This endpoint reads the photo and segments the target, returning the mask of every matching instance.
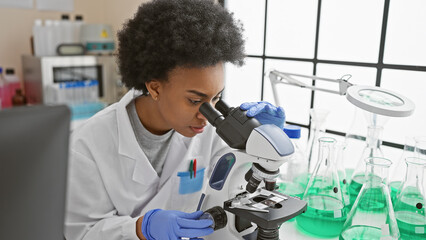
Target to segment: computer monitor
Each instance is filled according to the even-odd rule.
[[[70,110],[65,106],[31,106],[0,110],[0,239],[34,239],[53,240],[64,239],[63,234],[65,207],[66,184],[69,142],[70,126]]]

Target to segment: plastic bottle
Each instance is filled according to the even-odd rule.
[[[54,27],[53,22],[52,20],[46,20],[45,22],[44,29],[45,39],[44,43],[45,49],[44,53],[45,52],[44,56],[55,56],[56,54],[56,43]]]
[[[34,52],[35,56],[42,56],[46,55],[46,42],[45,44],[46,38],[45,27],[43,27],[41,19],[37,19],[34,21],[33,30],[32,28],[33,34],[33,42]]]
[[[60,27],[61,29],[61,42],[58,44],[68,43],[72,43],[74,40],[74,36],[73,38],[74,32],[74,28],[72,23],[71,22],[68,14],[65,14],[61,15]]]
[[[0,67],[0,110],[4,109],[4,108],[8,107],[7,104],[7,99],[9,98],[7,84],[3,76],[3,68]]]
[[[76,15],[75,17],[75,21],[73,23],[73,42],[76,43],[81,43],[80,36],[81,26],[84,24],[83,17],[82,15]]]
[[[23,94],[21,89],[16,89],[15,95],[12,98],[12,102],[13,106],[21,106],[26,105],[27,101],[25,96]]]
[[[16,89],[22,89],[20,80],[16,74],[15,76],[15,72],[13,68],[7,68],[5,73],[4,78],[6,81],[8,87],[9,95],[9,100],[11,105],[12,96],[16,93]]]

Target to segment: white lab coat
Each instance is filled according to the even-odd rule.
[[[136,140],[125,106],[137,95],[137,91],[131,90],[118,102],[98,113],[73,132],[71,142],[68,182],[67,207],[65,226],[65,236],[67,240],[80,239],[138,239],[136,235],[136,220],[150,210],[157,208],[178,210],[188,212],[195,211],[202,191],[183,195],[178,193],[179,185],[178,171],[188,171],[190,159],[197,159],[197,169],[205,168],[203,188],[205,188],[215,163],[229,148],[218,136],[211,125],[206,126],[205,131],[192,138],[185,137],[176,132],[173,136],[162,174],[160,179]]]

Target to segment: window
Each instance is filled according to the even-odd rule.
[[[231,67],[226,68],[226,91],[225,100],[230,99],[234,107],[245,101],[263,100],[275,103],[267,73],[271,68],[280,71],[337,79],[346,74],[352,74],[350,82],[354,84],[373,85],[389,89],[410,98],[416,105],[415,113],[411,117],[399,118],[390,118],[385,125],[383,135],[384,145],[391,148],[403,148],[405,136],[426,135],[426,105],[421,99],[422,91],[426,90],[426,35],[425,27],[426,17],[426,0],[308,0],[225,0],[224,4],[244,25],[247,44],[247,65],[237,70]],[[280,105],[286,109],[287,123],[298,125],[310,129],[309,109],[314,107],[330,109],[330,114],[326,123],[327,132],[344,136],[356,108],[342,96],[318,91],[313,92],[305,89],[284,85],[278,87]],[[316,81],[316,86],[332,88],[332,83]],[[238,92],[238,97],[231,95]]]

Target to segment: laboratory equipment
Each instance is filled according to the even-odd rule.
[[[339,237],[340,240],[355,239],[399,239],[400,236],[393,208],[387,183],[389,166],[393,163],[390,160],[378,157],[370,157],[365,159],[366,164],[365,181],[357,198],[344,224],[343,229]]]
[[[221,229],[225,227],[227,223],[227,217],[226,213],[223,209],[222,207],[216,206],[209,209],[205,210],[199,219],[209,219],[213,221],[212,227],[215,231]]]
[[[349,207],[348,209],[350,210],[350,201],[349,186],[349,182],[348,178],[346,174],[346,170],[344,166],[345,156],[346,146],[347,146],[346,142],[342,141],[337,141],[335,147],[336,151],[335,149],[336,158],[335,156],[336,162],[336,166],[339,178],[341,189],[344,200],[345,205]]]
[[[277,182],[279,192],[292,196],[296,196],[302,198],[305,190],[306,184],[302,184],[296,181],[296,178],[302,176],[302,175],[307,176],[308,170],[308,164],[306,155],[302,148],[300,143],[301,127],[294,125],[284,125],[284,131],[291,140],[293,144],[294,148],[294,153],[290,157],[287,163],[282,165],[280,168],[280,173]]]
[[[86,49],[87,53],[100,54],[111,54],[115,50],[115,46],[113,37],[114,35],[112,30],[112,26],[107,24],[89,24],[87,23],[82,25],[81,24],[80,39]]]
[[[414,153],[415,157],[422,158],[422,159],[426,159],[426,136],[418,136],[414,138],[415,144]]]
[[[340,233],[347,216],[347,208],[345,205],[335,161],[335,149],[336,139],[329,137],[323,137],[319,139],[319,146],[318,161],[310,179],[306,190],[302,199],[307,202],[308,206],[307,211],[297,217],[297,224],[305,231],[320,237],[331,237],[338,236]]]
[[[37,239],[52,240],[63,239],[66,192],[68,157],[68,147],[70,131],[70,110],[64,106],[24,106],[26,107],[11,108],[0,111],[0,188],[2,192],[0,209],[1,213],[0,222],[0,239]]]
[[[407,168],[407,163],[406,165],[405,159],[408,157],[413,157],[414,155],[414,149],[415,143],[414,138],[410,137],[405,137],[405,142],[403,151],[400,157],[396,162],[392,164],[390,172],[389,188],[390,188],[392,203],[395,204],[396,196],[399,189],[406,176],[405,176]]]
[[[98,94],[99,100],[107,104],[113,103],[119,100],[119,93],[120,89],[117,85],[120,79],[117,68],[114,56],[56,56],[46,57],[22,56],[25,92],[27,97],[28,103],[32,104],[49,103],[50,99],[46,98],[47,90],[48,86],[58,86],[63,83],[76,82],[88,80],[98,80]]]
[[[0,110],[4,109],[4,108],[8,107],[7,102],[8,97],[9,99],[9,92],[7,86],[7,84],[3,77],[3,70],[0,66]]]
[[[368,112],[367,117],[368,126],[383,126],[383,122],[387,120],[387,117],[406,117],[411,115],[414,111],[415,105],[411,100],[402,95],[389,90],[373,86],[354,85],[348,81],[351,76],[349,75],[345,75],[338,79],[325,78],[321,77],[291,73],[272,70],[269,74],[275,102],[278,106],[280,104],[276,87],[277,84],[285,84],[287,85],[310,89],[314,91],[321,91],[341,95],[346,95],[346,99],[361,110]],[[321,88],[313,85],[306,84],[296,79],[297,78],[301,78],[338,83],[338,88],[334,90],[332,89]],[[354,138],[363,140],[366,138],[355,134],[353,135],[348,132],[346,138],[349,139]],[[359,119],[354,119],[355,123],[359,122]],[[351,148],[351,144],[348,144],[347,148]],[[346,171],[351,175],[351,170]]]
[[[325,125],[326,119],[329,113],[329,111],[325,109],[324,109],[312,108],[314,109],[310,109],[311,124],[310,135],[308,141],[307,153],[308,157],[308,165],[310,170],[317,165],[315,161],[319,158],[315,155],[318,153],[318,140],[320,137],[324,137],[325,133]]]
[[[365,181],[365,175],[366,163],[367,162],[363,161],[369,157],[383,157],[383,153],[380,147],[381,143],[380,137],[384,128],[379,126],[369,125],[368,129],[366,141],[366,146],[363,151],[359,160],[356,168],[353,173],[349,186],[350,202],[350,206],[352,206],[356,199],[362,186]]]
[[[306,208],[306,202],[296,198],[275,191],[276,179],[279,173],[279,168],[294,152],[293,145],[283,130],[275,125],[269,124],[261,125],[256,119],[247,117],[244,111],[238,108],[229,108],[221,99],[215,106],[219,113],[208,103],[202,103],[200,111],[216,129],[219,136],[234,150],[223,155],[217,162],[213,170],[204,198],[200,199],[200,209],[207,209],[217,206],[222,206],[227,213],[228,224],[225,228],[221,229],[206,237],[206,239],[238,239],[252,237],[259,239],[268,239],[279,240],[278,228],[284,222],[302,213]],[[253,224],[257,225],[256,231]]]
[[[424,159],[413,157],[408,157],[404,160],[407,166],[405,179],[402,184],[395,201],[394,208],[396,218],[402,239],[426,239],[426,213],[425,209],[426,199],[425,190],[423,181],[426,164],[426,159]]]

